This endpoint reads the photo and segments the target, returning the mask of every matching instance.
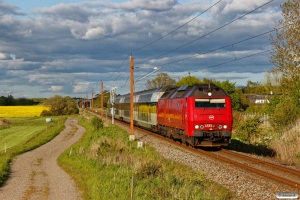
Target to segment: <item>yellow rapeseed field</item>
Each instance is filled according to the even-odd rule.
[[[9,117],[31,117],[40,116],[41,112],[44,110],[49,110],[49,108],[45,106],[37,105],[39,106],[0,106],[0,118]]]

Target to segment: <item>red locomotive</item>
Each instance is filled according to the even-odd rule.
[[[140,126],[146,128],[163,135],[193,146],[227,146],[230,142],[231,138],[233,117],[232,116],[231,98],[219,87],[213,84],[198,84],[191,86],[186,85],[179,87],[169,86],[161,88],[138,92],[134,94],[134,125]],[[130,95],[123,95],[117,96],[115,102],[115,118],[123,121],[130,122],[129,112],[130,104]]]

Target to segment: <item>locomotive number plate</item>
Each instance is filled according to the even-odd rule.
[[[211,124],[205,124],[205,127],[209,127],[210,128],[214,126]]]

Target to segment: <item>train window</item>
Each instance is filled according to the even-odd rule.
[[[225,100],[226,99],[195,99],[195,107],[198,108],[224,108],[226,107]]]
[[[180,102],[178,100],[177,107],[180,108]]]

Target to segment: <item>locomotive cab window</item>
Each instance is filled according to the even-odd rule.
[[[208,99],[195,99],[195,107],[198,108],[224,108],[226,107],[225,100],[226,99],[210,99],[206,98]]]

